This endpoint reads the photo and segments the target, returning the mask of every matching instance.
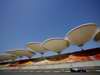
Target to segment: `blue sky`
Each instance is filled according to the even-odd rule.
[[[64,37],[67,32],[71,29],[81,24],[89,22],[93,22],[97,24],[98,27],[100,27],[100,0],[0,0],[0,52],[3,52],[11,49],[18,48],[25,48],[25,45],[29,42],[41,42],[48,38],[55,37]],[[87,43],[86,43],[83,48],[91,48],[100,47],[100,44],[92,41],[91,41]],[[64,50],[63,52],[70,52],[80,50],[77,46],[70,46],[69,48]],[[51,53],[47,53],[48,56]]]

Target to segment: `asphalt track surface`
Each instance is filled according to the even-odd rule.
[[[22,71],[24,72],[20,71],[0,71],[0,75],[100,75],[100,72],[87,72],[89,73],[81,72],[82,73],[77,72],[73,73],[74,72],[47,72],[49,71],[45,72],[47,71],[43,72],[37,71],[38,72],[28,71]]]

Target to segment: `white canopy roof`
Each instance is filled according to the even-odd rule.
[[[16,58],[16,56],[9,54],[5,53],[1,53],[3,54],[0,54],[0,61],[11,60],[17,59]]]
[[[18,49],[13,49],[15,50],[7,51],[7,53],[21,57],[22,56],[32,57],[33,53],[31,50]]]
[[[100,28],[98,28],[95,34],[94,39],[96,41],[100,41]]]
[[[60,51],[68,47],[69,46],[69,42],[70,41],[59,38],[53,38],[45,40],[42,44],[43,46],[44,47],[49,50],[58,51]]]
[[[75,28],[68,32],[67,36],[66,35],[65,39],[68,38],[70,41],[70,43],[80,46],[82,45],[91,39],[96,30],[96,24],[92,23],[85,23],[87,24],[83,24],[80,26]]]
[[[36,42],[30,42],[32,43],[28,43],[27,46],[29,48],[34,52],[42,52],[49,51],[40,44],[42,43]]]

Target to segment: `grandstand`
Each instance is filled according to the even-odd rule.
[[[88,23],[80,25],[80,26],[73,29],[66,34],[68,35],[64,37],[66,38],[51,38],[47,39],[42,42],[32,42],[27,44],[26,47],[29,49],[16,49],[5,52],[0,54],[0,70],[25,70],[44,71],[50,70],[48,71],[54,70],[58,70],[62,71],[64,70],[74,72],[78,71],[79,72],[96,71],[100,71],[100,47],[96,48],[86,49],[86,50],[82,48],[85,43],[92,39],[96,42],[99,42],[100,40],[100,29],[97,29],[95,23]],[[72,44],[77,46],[82,50],[80,51],[79,51],[68,53],[61,54],[61,51],[66,48],[67,48]],[[48,52],[46,51],[53,51],[59,54],[57,55],[50,56],[31,58],[37,53],[35,52],[42,54],[43,56],[44,52]],[[22,59],[24,55],[25,56],[29,58],[27,59],[15,60],[19,57],[22,57]]]

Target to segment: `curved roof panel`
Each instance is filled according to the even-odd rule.
[[[22,56],[32,57],[33,53],[33,52],[29,50],[19,49],[15,49],[12,51],[8,51],[7,53],[21,57]]]
[[[85,23],[87,24],[83,24],[78,27],[75,28],[68,32],[67,38],[70,40],[70,43],[75,44],[79,46],[83,45],[85,43],[91,39],[96,30],[96,24],[94,23]],[[65,38],[66,40],[66,37]]]
[[[49,39],[45,41],[42,43],[43,47],[44,47],[49,50],[60,51],[68,47],[69,45],[69,41],[67,40],[57,38],[59,39],[55,38],[52,38],[54,39]]]
[[[15,58],[17,57],[11,54],[3,53],[1,54],[0,55],[0,61],[11,60],[17,59]]]
[[[94,41],[100,41],[100,28],[98,28],[96,33],[94,37]]]
[[[48,50],[44,48],[41,44],[42,43],[36,42],[30,42],[32,43],[28,43],[27,46],[29,48],[32,50],[34,51],[32,52],[43,52]]]

